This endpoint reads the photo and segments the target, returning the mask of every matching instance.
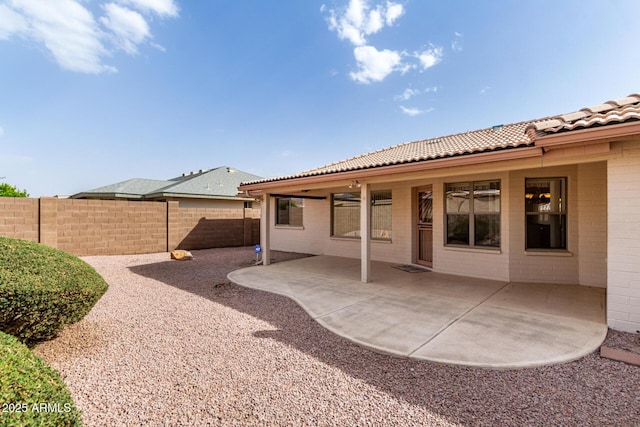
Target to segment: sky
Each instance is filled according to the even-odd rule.
[[[32,197],[72,194],[133,178],[169,179],[190,171],[229,166],[264,177],[288,175],[396,144],[570,112],[640,92],[639,0],[549,0],[523,1],[421,0],[212,0],[0,0],[0,181],[28,191]]]

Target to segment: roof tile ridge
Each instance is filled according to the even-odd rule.
[[[198,172],[193,171],[184,173],[180,176],[167,180],[168,181],[185,182],[192,179],[196,177],[198,177],[210,172],[223,168],[227,168],[229,166],[220,166],[215,168],[207,169],[202,169],[198,170]]]
[[[622,115],[626,112],[630,110],[636,110],[640,108],[640,102],[636,106],[636,103],[628,104],[618,106],[618,108],[610,110],[593,113],[587,118],[587,117],[575,121],[581,121],[595,120],[600,118],[604,118],[608,116],[615,115]]]

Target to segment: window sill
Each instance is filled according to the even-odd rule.
[[[525,256],[538,256],[561,257],[572,257],[573,253],[569,251],[565,250],[561,250],[547,249],[549,250],[541,249],[534,250],[525,250]]]
[[[471,247],[445,246],[444,246],[444,250],[462,252],[480,253],[485,254],[499,255],[503,253],[500,248],[491,249],[487,248]]]
[[[303,226],[297,226],[279,225],[275,225],[275,229],[292,230],[303,230],[306,228]]]

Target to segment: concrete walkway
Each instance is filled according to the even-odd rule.
[[[411,273],[392,268],[392,263],[372,262],[372,283],[363,284],[359,281],[360,263],[357,259],[323,256],[317,256],[265,266],[250,267],[232,272],[227,277],[236,284],[288,296],[297,302],[320,324],[337,334],[366,347],[386,353],[442,363],[500,369],[531,367],[572,361],[595,351],[605,339],[607,328],[605,317],[605,289],[566,285],[549,285],[501,282],[428,272]]]

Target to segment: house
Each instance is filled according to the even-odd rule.
[[[261,179],[261,177],[226,166],[186,173],[178,177],[167,180],[157,180],[136,178],[79,193],[70,197],[74,199],[140,200],[149,201],[178,201],[180,207],[193,208],[207,208],[240,209],[247,207],[259,208],[259,204],[255,204],[255,199],[251,197],[242,197],[237,195],[237,187],[244,181]]]
[[[262,197],[261,244],[266,265],[271,249],[360,258],[362,283],[372,281],[370,260],[424,265],[438,272],[515,282],[569,284],[606,288],[608,325],[615,329],[634,332],[640,329],[640,95],[636,94],[566,114],[402,144],[292,175],[245,182],[238,189],[247,197]]]

